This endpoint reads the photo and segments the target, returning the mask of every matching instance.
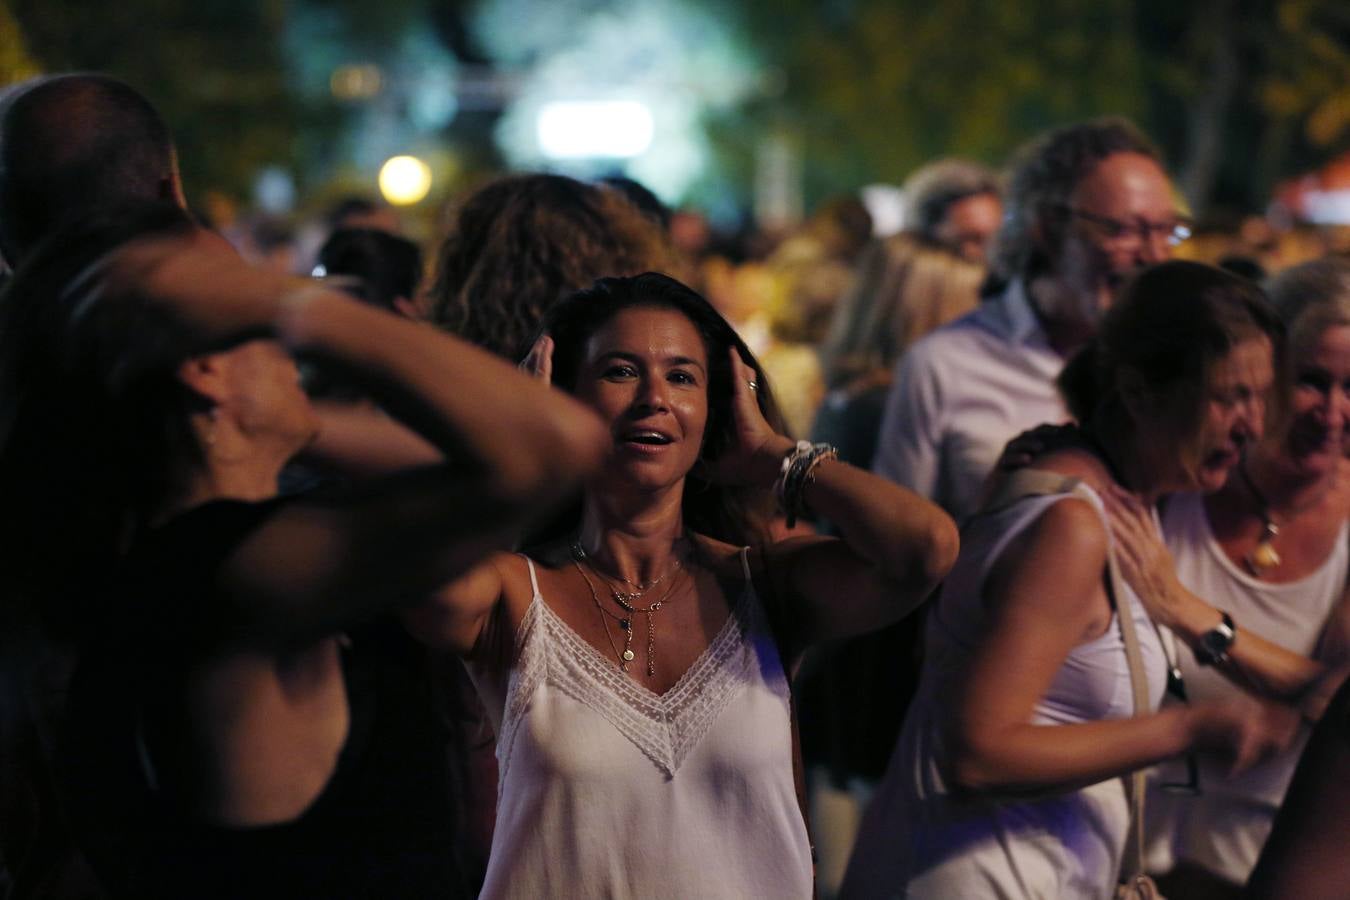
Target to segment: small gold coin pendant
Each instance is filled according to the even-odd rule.
[[[1249,564],[1258,573],[1280,565],[1282,560],[1279,554],[1269,542],[1263,541],[1257,545],[1248,557]]]
[[[622,657],[625,662],[632,661],[635,657],[634,652],[630,649],[625,649],[623,652]]]

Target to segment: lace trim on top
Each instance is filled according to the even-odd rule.
[[[505,783],[516,734],[539,685],[544,681],[601,714],[669,777],[673,776],[728,703],[746,686],[765,653],[764,678],[786,705],[788,684],[750,581],[747,585],[718,634],[671,689],[660,696],[634,681],[578,634],[551,609],[536,590],[516,637],[516,663],[510,676],[497,755],[501,771],[499,795]],[[745,640],[750,635],[763,636],[765,640]]]

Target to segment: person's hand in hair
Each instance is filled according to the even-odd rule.
[[[712,480],[724,484],[771,486],[779,475],[783,459],[795,444],[791,439],[776,432],[764,416],[758,402],[759,376],[755,369],[744,362],[734,347],[729,349],[732,375],[731,380],[734,442],[715,459],[707,462],[702,471]]]
[[[542,334],[535,341],[519,366],[520,370],[547,384],[551,384],[554,341],[548,334]]]

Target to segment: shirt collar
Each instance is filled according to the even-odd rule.
[[[1010,342],[1023,344],[1032,343],[1047,343],[1046,337],[1027,295],[1024,280],[1017,278],[1010,281],[1004,291],[993,300],[998,313],[999,328]]]

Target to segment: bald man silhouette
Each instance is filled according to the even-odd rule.
[[[150,102],[130,86],[112,77],[93,73],[73,73],[34,79],[15,86],[0,97],[0,256],[14,268],[38,242],[67,223],[98,212],[144,202],[170,200],[185,206],[173,142],[168,127]]]

